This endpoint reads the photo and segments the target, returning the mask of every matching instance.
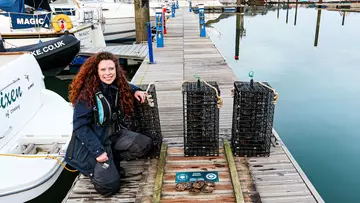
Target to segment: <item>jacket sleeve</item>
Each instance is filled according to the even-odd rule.
[[[77,102],[75,105],[74,109],[73,120],[73,130],[76,136],[85,146],[91,153],[94,157],[98,157],[100,155],[106,151],[97,136],[91,128],[93,112],[94,111],[90,108],[86,108],[86,103],[82,102]]]
[[[130,83],[129,82],[130,88],[130,90],[132,94],[133,96],[135,92],[138,91],[144,91],[142,89]]]

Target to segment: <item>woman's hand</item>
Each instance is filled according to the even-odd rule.
[[[102,153],[104,154],[99,155],[96,159],[97,162],[104,162],[108,161],[108,157],[106,152]]]
[[[145,91],[136,91],[134,94],[134,96],[136,99],[142,103],[145,102],[145,101],[147,94]]]

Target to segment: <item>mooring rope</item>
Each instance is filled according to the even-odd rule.
[[[274,98],[272,102],[274,104],[276,104],[278,98],[278,94],[275,89],[272,88],[265,84],[261,82],[257,82],[260,84],[268,88],[273,91],[274,95]]]
[[[60,165],[64,167],[67,171],[72,172],[77,172],[77,170],[72,170],[66,167],[64,163],[56,156],[50,155],[27,155],[11,154],[0,154],[0,156],[9,157],[26,158],[46,158],[46,159],[48,158],[56,160]]]

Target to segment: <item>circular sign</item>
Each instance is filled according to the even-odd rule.
[[[213,173],[208,173],[206,176],[207,179],[212,180],[216,179],[217,177],[217,175]]]
[[[189,177],[185,174],[180,174],[176,177],[180,180],[185,180]]]

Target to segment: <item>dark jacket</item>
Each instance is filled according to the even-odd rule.
[[[96,164],[96,158],[100,155],[105,152],[104,144],[107,132],[107,128],[103,126],[98,126],[93,123],[94,110],[94,106],[89,106],[84,102],[77,102],[74,107],[73,120],[73,137],[67,149],[65,160],[67,163],[78,170],[83,174],[88,176],[92,173],[94,168]],[[105,97],[111,103],[112,109],[114,106],[115,100],[114,96],[117,90],[116,85],[107,85],[101,82],[101,90]],[[142,90],[141,89],[131,84],[130,83],[132,95],[138,90]],[[121,95],[118,96],[121,98]]]

